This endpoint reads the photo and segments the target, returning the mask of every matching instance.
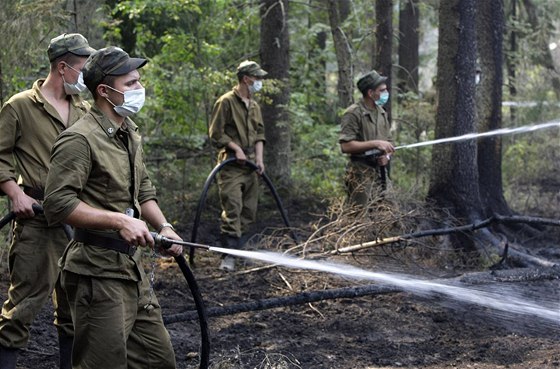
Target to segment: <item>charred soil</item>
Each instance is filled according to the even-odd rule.
[[[405,368],[552,369],[560,368],[560,322],[541,319],[530,315],[507,315],[482,306],[451,301],[439,295],[419,296],[409,291],[388,294],[329,300],[305,304],[209,318],[211,349],[210,368],[329,369]],[[228,273],[218,270],[220,254],[203,251],[197,253],[193,270],[207,306],[224,306],[274,297],[294,295],[304,291],[314,291],[372,283],[348,279],[323,273],[266,266],[248,261],[238,261],[238,272]],[[52,308],[50,304],[43,309],[31,328],[31,340],[27,349],[20,354],[18,368],[39,369],[58,368],[58,354],[56,332],[52,324]],[[179,269],[172,259],[157,259],[155,288],[165,316],[193,310],[194,304],[188,287]],[[176,353],[178,368],[199,368],[200,327],[196,319],[167,325]],[[366,254],[334,257],[329,260],[378,271],[391,270],[413,274],[424,279],[430,276],[425,272],[418,275],[418,269],[410,270],[390,251],[383,256]],[[537,300],[541,298],[560,306],[560,279],[551,278],[532,282],[511,283],[519,293]],[[199,230],[199,242],[216,243],[217,226],[209,222]],[[299,209],[297,226],[309,227],[313,209]],[[465,272],[432,270],[428,274],[439,277]],[[2,298],[6,295],[8,279],[4,272],[1,282]],[[546,247],[558,250],[560,244],[556,242]],[[279,214],[264,214],[273,218]],[[260,226],[267,227],[264,220]],[[187,230],[184,239],[189,239]]]

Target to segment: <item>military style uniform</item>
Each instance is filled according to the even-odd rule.
[[[354,141],[384,140],[391,142],[390,125],[386,112],[382,107],[377,106],[373,109],[368,108],[362,98],[360,101],[350,106],[344,113],[341,120],[341,130],[339,139],[339,143]],[[379,168],[375,162],[376,161],[364,160],[357,155],[351,155],[346,168],[346,177],[345,182],[350,200],[353,204],[366,205],[375,193],[380,191],[381,181]]]
[[[65,293],[60,286],[58,261],[69,241],[60,224],[49,225],[42,214],[29,219],[17,219],[14,231],[14,238],[9,250],[9,265],[11,285],[0,318],[0,345],[9,348],[21,348],[26,346],[29,338],[29,328],[33,320],[52,293],[55,310],[55,325],[60,335],[73,336],[72,322]],[[38,200],[42,200],[49,167],[50,150],[56,138],[66,127],[55,108],[45,99],[40,90],[45,79],[40,79],[34,83],[32,89],[19,93],[10,98],[0,112],[0,178],[0,182],[16,179],[18,173],[25,192]],[[68,124],[70,125],[84,115],[89,108],[89,104],[76,95],[71,95]]]
[[[255,157],[254,146],[259,141],[265,142],[264,125],[259,104],[251,98],[248,107],[239,94],[238,89],[234,89],[220,97],[215,103],[210,124],[209,135],[214,145],[220,149],[218,155],[218,164],[229,157],[233,157],[236,155],[225,146],[232,141],[241,147],[249,160],[254,161]],[[232,163],[223,168],[219,173],[218,182],[222,210],[221,219],[221,233],[233,237],[239,238],[249,224],[255,221],[258,201],[258,175],[254,170],[248,167]]]
[[[151,293],[149,283],[142,266],[140,249],[134,249],[128,254],[82,242],[72,241],[61,259],[62,283],[68,294],[76,332],[73,355],[73,368],[175,368],[175,358],[169,335],[163,324],[161,309],[156,297]],[[91,112],[60,136],[53,147],[51,169],[47,183],[45,206],[46,215],[51,223],[60,222],[73,212],[81,201],[93,207],[124,213],[127,208],[133,208],[139,217],[141,203],[156,199],[156,192],[146,170],[140,136],[134,123],[127,117],[122,127],[109,119],[94,106]],[[95,345],[96,350],[88,350],[89,345]]]

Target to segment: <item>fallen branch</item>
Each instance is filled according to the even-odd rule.
[[[388,238],[372,241],[336,249],[329,252],[332,255],[336,254],[349,253],[368,248],[418,238],[430,236],[436,236],[448,234],[470,232],[487,227],[493,223],[521,223],[536,224],[556,226],[560,226],[560,220],[536,217],[522,216],[506,216],[496,215],[485,220],[478,222],[456,227],[426,230]]]
[[[207,309],[207,317],[214,317],[238,314],[238,313],[262,310],[303,304],[332,299],[353,298],[371,295],[381,295],[405,291],[401,288],[396,286],[385,286],[373,284],[362,286],[333,289],[318,291],[305,292],[289,296],[271,298],[244,303],[221,307],[211,307]],[[492,271],[469,273],[453,278],[432,280],[438,283],[444,283],[457,282],[463,284],[483,284],[499,282],[525,282],[560,278],[560,266],[550,268],[522,268],[511,270]],[[188,311],[183,313],[163,317],[165,325],[183,321],[198,319],[198,311]]]

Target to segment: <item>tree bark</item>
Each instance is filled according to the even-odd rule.
[[[265,132],[267,141],[265,150],[267,171],[274,180],[278,187],[289,187],[291,183],[291,171],[290,167],[291,159],[291,130],[287,108],[290,96],[289,81],[289,43],[288,20],[288,0],[261,0],[261,24],[260,53],[262,66],[268,73],[267,78],[277,81],[277,88],[265,93],[266,100],[262,105],[262,112],[266,128]]]
[[[550,72],[551,76],[551,84],[555,92],[557,97],[560,98],[560,79],[558,73],[555,68],[551,53],[549,49],[548,44],[547,38],[541,38],[540,45],[539,44],[541,57],[539,58],[540,64]],[[540,28],[539,21],[539,17],[537,14],[537,7],[532,0],[523,0],[524,7],[526,11],[528,16],[528,20],[533,30]]]
[[[387,85],[389,90],[392,83],[392,51],[393,29],[392,20],[393,0],[384,0],[382,1],[376,1],[375,9],[377,25],[376,30],[376,41],[378,52],[377,64],[374,64],[374,68],[380,74],[388,77]],[[391,122],[391,106],[392,98],[384,105],[384,108],[387,112],[389,120]]]
[[[410,91],[418,93],[418,88],[419,76],[418,72],[419,66],[419,15],[418,0],[401,0],[401,6],[399,14],[399,37],[398,54],[399,68],[397,72],[399,92],[404,93]]]
[[[438,70],[437,83],[438,101],[435,134],[436,138],[452,137],[475,131],[475,73],[476,53],[475,26],[475,0],[450,0],[441,2],[439,13],[439,39],[437,64]],[[476,141],[469,140],[459,143],[433,146],[432,155],[432,167],[428,195],[428,200],[432,200],[450,214],[464,222],[476,221],[482,218],[476,154]],[[462,246],[469,249],[474,246],[469,238],[458,236]]]
[[[505,26],[503,0],[488,1],[477,0],[477,44],[479,55],[481,75],[480,82],[477,87],[478,132],[486,132],[502,128],[502,96],[503,74],[502,70],[503,62],[503,35]],[[493,136],[479,141],[477,160],[481,200],[484,205],[485,216],[490,216],[495,213],[504,214],[511,213],[503,194],[502,171],[502,141],[500,136]]]
[[[338,67],[338,75],[337,88],[339,100],[338,107],[344,109],[353,103],[353,61],[351,40],[341,27],[345,19],[344,17],[345,12],[340,10],[348,6],[349,0],[327,0],[330,26],[334,44]]]

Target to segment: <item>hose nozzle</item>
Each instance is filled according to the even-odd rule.
[[[175,240],[161,235],[161,234],[154,232],[150,232],[154,240],[155,245],[161,247],[165,249],[169,249],[173,244],[176,244],[184,246],[200,248],[208,250],[210,249],[210,246],[201,244],[194,243],[183,241]]]

